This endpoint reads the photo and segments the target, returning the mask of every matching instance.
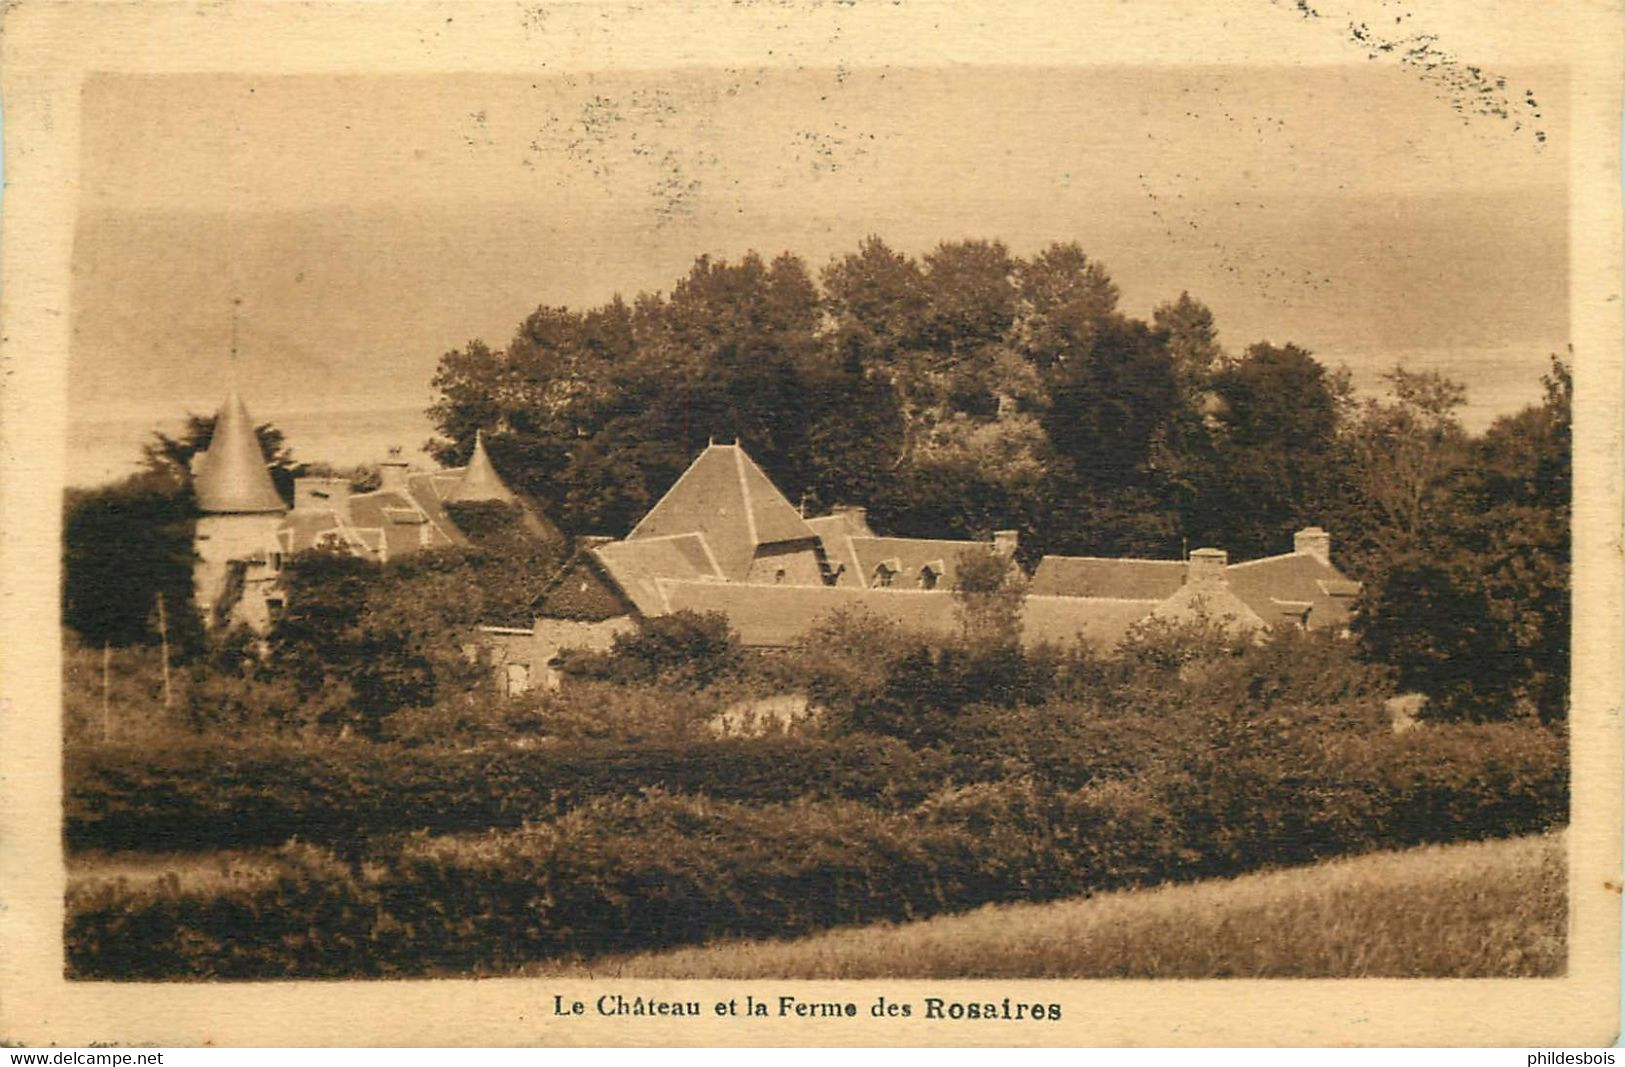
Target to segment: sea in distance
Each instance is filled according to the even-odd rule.
[[[378,462],[392,446],[400,446],[408,459],[426,470],[436,465],[420,448],[434,433],[422,405],[313,411],[250,411],[258,421],[270,423],[280,430],[296,461],[323,462],[342,467]],[[184,424],[184,411],[171,418],[154,418],[147,416],[69,416],[64,467],[64,483],[71,487],[91,487],[116,481],[140,469],[142,444],[150,441],[155,430],[177,435]]]

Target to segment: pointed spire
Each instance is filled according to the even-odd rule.
[[[194,489],[199,510],[212,513],[261,513],[286,511],[286,506],[274,487],[251,419],[239,395],[232,389],[217,414],[210,446],[195,466]]]
[[[474,449],[462,478],[446,499],[452,503],[485,502],[516,503],[517,499],[501,480],[490,461],[483,442],[483,431],[477,430]]]

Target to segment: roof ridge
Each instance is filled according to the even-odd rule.
[[[1307,553],[1287,552],[1226,565],[1228,570],[1246,567],[1261,563],[1271,562],[1283,559],[1292,558],[1302,555],[1308,557]]]
[[[704,537],[699,531],[686,531],[676,533],[652,536],[638,539],[638,543],[645,544],[691,537]],[[610,539],[605,544],[627,544],[630,539]],[[605,547],[602,545],[594,547]]]
[[[909,537],[894,535],[871,534],[848,534],[849,537],[855,540],[882,541],[894,541],[916,543],[974,546],[986,546],[995,543],[989,540],[971,539]]]
[[[1035,594],[1029,593],[1024,596],[1024,600],[1063,601],[1071,602],[1078,601],[1086,601],[1125,604],[1158,605],[1165,602],[1169,598],[1130,598],[1081,596],[1061,594]]]
[[[734,450],[736,474],[738,479],[750,543],[755,548],[761,545],[754,513],[754,503],[746,476],[743,450],[737,447],[737,441]]]
[[[1184,565],[1189,561],[1182,559],[1174,559],[1143,557],[1099,556],[1079,556],[1052,554],[1046,554],[1040,558],[1040,565],[1047,560],[1094,562],[1123,562],[1169,564]]]
[[[687,463],[686,467],[662,495],[643,515],[622,540],[631,540],[636,536],[637,532],[661,507],[665,502],[694,471],[705,454],[718,446],[711,444]]]
[[[700,532],[689,535],[697,538],[710,564],[715,578],[725,580],[726,577],[712,550],[708,539]]]
[[[853,573],[857,580],[859,589],[868,589],[870,586],[864,573],[861,559],[858,554],[854,542],[854,535],[849,532],[844,535],[846,550],[853,568]]]

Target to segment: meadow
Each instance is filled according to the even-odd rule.
[[[1564,974],[1567,913],[1566,851],[1563,833],[1377,853],[1300,868],[1276,870],[1183,885],[1165,885],[1040,904],[990,904],[968,914],[836,930],[790,941],[732,941],[666,952],[591,960],[570,968],[534,968],[525,973],[564,977],[733,979],[1257,978],[1547,977]]]

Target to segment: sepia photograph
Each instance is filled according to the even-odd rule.
[[[1610,6],[1496,4],[1531,35],[1488,32],[1448,4],[1256,2],[1227,15],[956,3],[753,4],[410,4],[394,12],[340,5],[19,5],[8,10],[9,66],[7,174],[56,197],[11,234],[50,233],[35,292],[7,265],[6,399],[8,610],[39,688],[5,693],[44,747],[8,738],[7,778],[32,791],[41,867],[7,866],[7,938],[64,1003],[126,1004],[106,1040],[212,1032],[139,1018],[142,1004],[326,995],[448,988],[530,1004],[511,1042],[772,1042],[775,1022],[797,1041],[1093,1043],[1071,1027],[1129,988],[1305,999],[1304,1021],[1249,1031],[1259,1042],[1368,1042],[1410,1033],[1314,1018],[1315,997],[1371,979],[1393,1004],[1448,978],[1457,998],[1576,997],[1571,1045],[1618,1030],[1618,48],[1574,43]],[[88,26],[98,44],[71,62],[14,43]],[[10,1002],[4,1036],[72,1028],[69,1009],[33,1018]],[[362,1044],[440,1034],[401,1008]],[[820,1040],[819,1020],[872,1028]]]

